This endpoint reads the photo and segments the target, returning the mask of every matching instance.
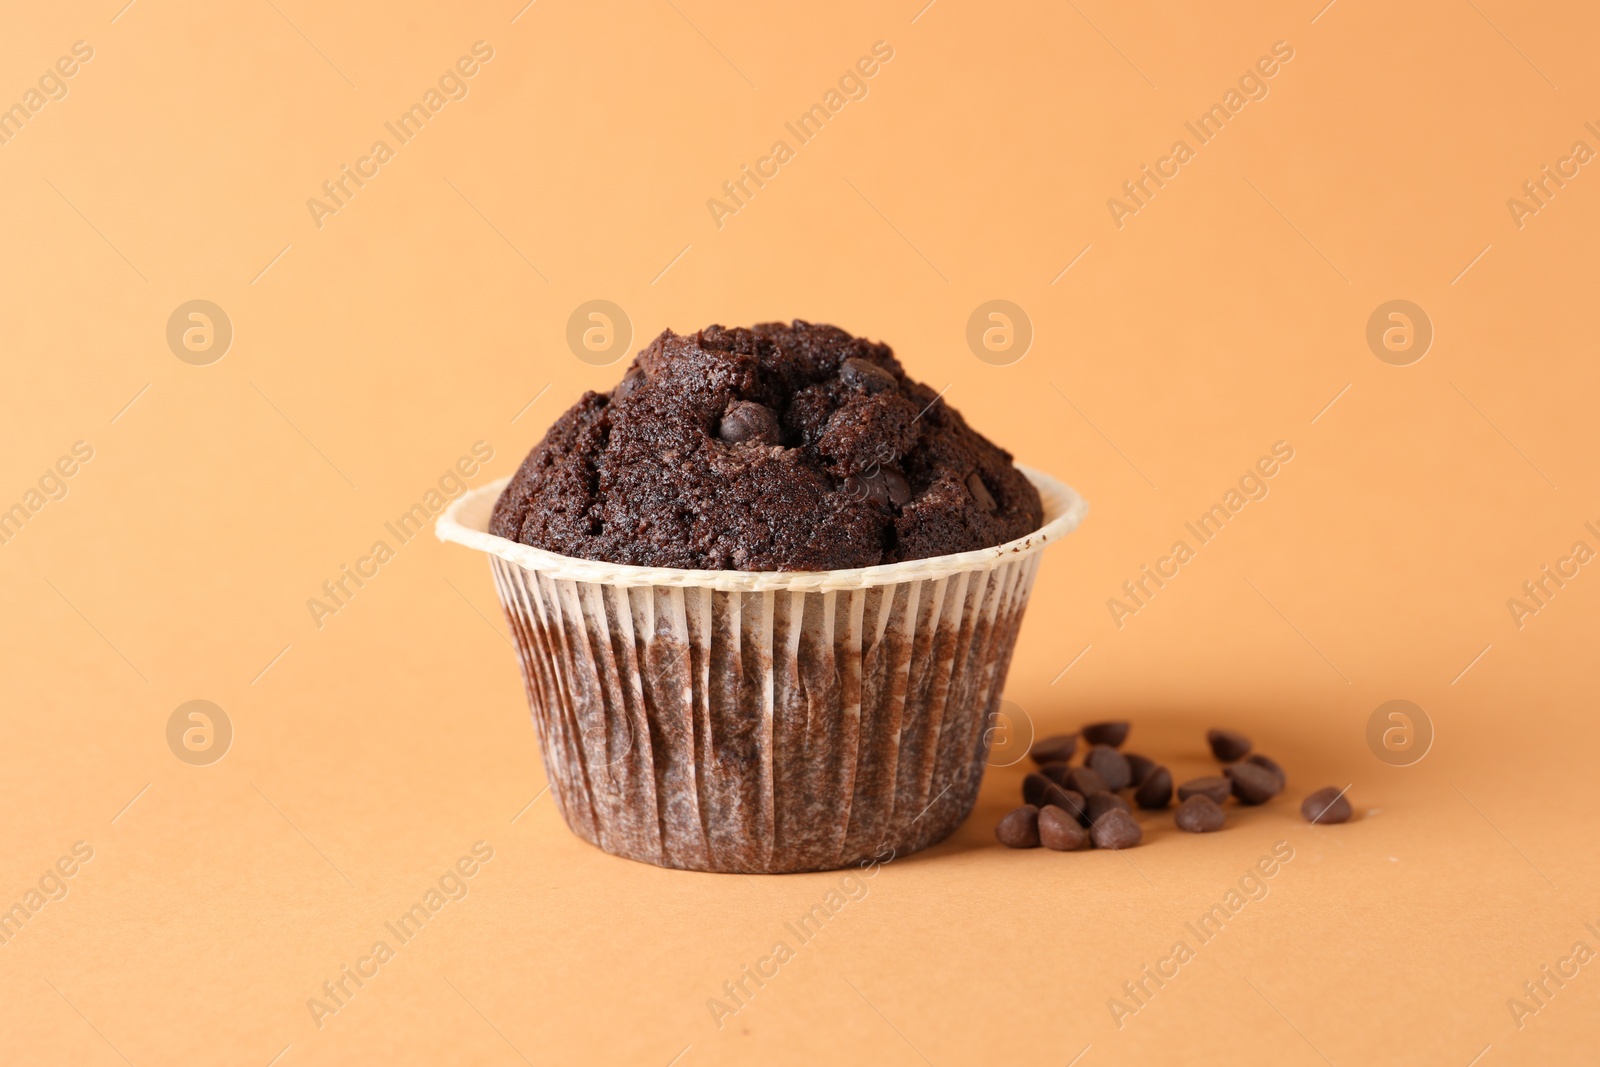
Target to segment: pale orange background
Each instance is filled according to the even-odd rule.
[[[1505,203],[1600,119],[1590,7],[1472,2],[1180,5],[931,3],[766,5],[678,1],[356,5],[107,1],[12,10],[0,42],[0,103],[18,99],[78,39],[95,55],[0,152],[5,350],[0,506],[10,506],[79,439],[95,456],[1,551],[0,906],[10,906],[80,839],[95,856],[0,952],[0,1058],[9,1063],[769,1063],[1196,1062],[1513,1064],[1591,1062],[1600,1032],[1600,965],[1587,966],[1519,1030],[1506,1002],[1600,923],[1593,718],[1600,569],[1588,567],[1519,630],[1505,602],[1600,520],[1593,309],[1600,180],[1588,166],[1519,230]],[[600,297],[626,308],[638,347],[659,330],[802,316],[884,340],[975,425],[1092,501],[1086,525],[1045,557],[1007,693],[1046,732],[1113,715],[1136,721],[1129,747],[1200,772],[1205,726],[1236,725],[1289,767],[1288,794],[1201,839],[1148,819],[1146,846],[1125,855],[1014,853],[994,846],[993,821],[1016,801],[1021,766],[991,771],[973,817],[944,845],[891,864],[721,1030],[705,1006],[841,876],[741,877],[668,872],[602,855],[564,830],[544,787],[534,735],[484,559],[426,536],[411,542],[319,630],[305,605],[479,439],[495,449],[476,483],[508,473],[563,407],[621,372],[579,362],[564,340],[572,309]],[[1278,439],[1296,450],[1270,489],[1121,629],[1105,604]],[[319,1030],[306,1003],[477,840],[495,854],[454,902]],[[880,39],[895,49],[870,86],[720,230],[705,204]],[[305,204],[479,39],[495,57],[344,209],[317,228]],[[1232,923],[1121,1029],[1106,1004],[1280,839],[1295,857]],[[1121,230],[1105,203],[1281,39],[1295,58]],[[1395,769],[1368,751],[1367,716],[1396,697],[1420,704],[1438,735],[1420,764]],[[1426,308],[1437,337],[1420,363],[1388,366],[1365,343],[1368,314],[1394,297]],[[967,349],[968,315],[996,297],[1024,307],[1037,335],[1019,363],[992,367]],[[200,297],[226,309],[236,337],[219,363],[180,363],[164,341],[172,309]],[[236,735],[220,763],[190,767],[167,749],[167,718],[191,698],[225,708]],[[1356,822],[1311,828],[1296,813],[1310,788],[1351,783]]]

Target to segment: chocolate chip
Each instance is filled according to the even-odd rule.
[[[988,512],[995,511],[996,503],[983,480],[977,472],[973,472],[966,479],[965,483],[974,502],[981,511]]]
[[[1179,805],[1175,813],[1175,824],[1179,830],[1192,833],[1212,832],[1221,829],[1225,821],[1225,816],[1221,807],[1207,795],[1198,793],[1190,796]]]
[[[1067,787],[1085,795],[1096,792],[1105,792],[1109,791],[1106,781],[1097,771],[1087,766],[1072,768],[1067,777]]]
[[[1119,809],[1132,815],[1132,809],[1124,799],[1112,793],[1106,792],[1089,794],[1084,799],[1089,825],[1095,823],[1100,816],[1113,809]]]
[[[1255,753],[1248,756],[1244,761],[1261,767],[1273,773],[1278,779],[1280,792],[1287,783],[1286,773],[1278,763],[1269,757],[1259,753]]]
[[[1135,800],[1140,808],[1148,810],[1158,810],[1166,808],[1171,802],[1173,790],[1172,778],[1168,769],[1157,765],[1145,777],[1136,790]]]
[[[1085,799],[1082,795],[1075,791],[1052,784],[1045,792],[1039,805],[1042,809],[1047,806],[1052,806],[1067,812],[1075,817],[1086,826],[1089,824]]]
[[[1037,819],[1037,829],[1040,842],[1047,848],[1059,851],[1071,851],[1086,848],[1089,843],[1088,834],[1073,814],[1053,806],[1046,806],[1039,811]]]
[[[851,358],[843,361],[839,370],[840,378],[848,385],[870,394],[876,394],[895,387],[898,383],[892,372],[870,361],[858,358]]]
[[[1038,764],[1070,760],[1076,749],[1078,739],[1076,734],[1061,734],[1047,737],[1034,742],[1030,750],[1030,757]]]
[[[1056,761],[1040,765],[1037,773],[1042,775],[1051,781],[1066,788],[1071,788],[1068,778],[1072,769],[1069,764],[1063,761]]]
[[[1124,753],[1129,765],[1131,778],[1130,782],[1135,787],[1141,784],[1149,773],[1156,768],[1157,764],[1146,757],[1131,753]]]
[[[1282,790],[1278,778],[1270,771],[1253,763],[1241,762],[1226,767],[1223,772],[1231,781],[1232,795],[1243,804],[1252,805],[1265,803]]]
[[[1106,745],[1116,748],[1123,744],[1130,730],[1130,723],[1126,721],[1107,721],[1090,724],[1082,728],[1081,733],[1087,743]]]
[[[779,441],[780,435],[778,421],[771,409],[753,402],[741,401],[731,405],[721,419],[718,432],[721,440],[730,445],[753,443],[764,445],[776,445]]]
[[[1183,801],[1194,795],[1203,795],[1220,805],[1232,793],[1232,785],[1228,779],[1215,776],[1203,776],[1186,781],[1177,787],[1178,800]]]
[[[1038,808],[1030,804],[1026,804],[1005,815],[997,825],[995,831],[996,838],[1001,844],[1011,848],[1030,848],[1039,846]]]
[[[1123,849],[1138,845],[1142,839],[1142,830],[1132,815],[1119,808],[1112,808],[1100,816],[1094,823],[1089,834],[1096,848]]]
[[[1216,759],[1221,762],[1232,763],[1244,757],[1252,749],[1252,742],[1248,737],[1235,731],[1220,729],[1211,729],[1206,732],[1207,741]]]
[[[847,476],[843,488],[846,495],[853,499],[867,501],[878,506],[892,503],[899,507],[910,500],[910,488],[903,476],[897,472],[886,468],[878,468]]]
[[[1114,792],[1125,788],[1130,784],[1131,774],[1128,762],[1122,754],[1108,745],[1096,744],[1090,749],[1085,758],[1084,766],[1098,773],[1105,782],[1107,790]]]
[[[1025,803],[1038,806],[1043,803],[1042,799],[1045,792],[1051,786],[1060,787],[1040,773],[1030,773],[1025,777],[1022,787],[1022,796]]]
[[[611,393],[611,400],[616,401],[624,399],[633,394],[641,386],[645,384],[647,380],[643,372],[637,368],[632,368],[613,389]]]
[[[1301,807],[1301,813],[1306,820],[1313,823],[1326,824],[1345,823],[1352,817],[1353,811],[1345,791],[1329,786],[1312,793],[1303,800]]]
[[[883,468],[881,472],[883,481],[889,501],[897,507],[902,506],[910,500],[911,494],[910,486],[902,474],[889,468]]]
[[[867,472],[866,473],[849,475],[842,486],[846,496],[853,500],[861,500],[881,507],[889,502],[889,493],[879,472]]]

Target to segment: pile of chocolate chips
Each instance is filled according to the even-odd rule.
[[[1024,804],[1002,818],[994,831],[1001,844],[1014,848],[1044,847],[1059,851],[1073,851],[1089,847],[1121,849],[1137,846],[1144,835],[1129,803],[1120,793],[1130,790],[1134,805],[1145,811],[1164,810],[1173,804],[1174,784],[1170,769],[1146,757],[1121,751],[1131,727],[1125,720],[1088,724],[1077,734],[1056,735],[1038,740],[1029,752],[1038,769],[1026,776],[1022,788]],[[1184,832],[1203,833],[1221,829],[1226,819],[1222,805],[1230,796],[1239,804],[1252,806],[1266,803],[1283,791],[1287,781],[1283,767],[1266,755],[1253,752],[1253,744],[1247,736],[1232,730],[1212,729],[1205,735],[1214,757],[1223,765],[1221,775],[1197,777],[1176,785],[1175,826]],[[1341,823],[1349,820],[1353,812],[1344,791],[1329,786],[1306,797],[1301,807],[1302,816],[1312,823]],[[1071,765],[1081,737],[1087,748],[1081,765]]]

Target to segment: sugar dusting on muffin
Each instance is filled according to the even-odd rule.
[[[890,349],[829,326],[796,321],[743,328],[708,327],[690,336],[664,332],[642,351],[610,394],[587,393],[555,423],[528,456],[496,504],[489,529],[497,535],[569,556],[644,566],[752,570],[830,570],[912,560],[1001,544],[1036,530],[1042,523],[1041,497],[1004,451],[977,433],[933,389],[907,377]]]

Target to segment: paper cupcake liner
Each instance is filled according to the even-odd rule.
[[[487,534],[488,517],[506,479],[458,499],[437,524],[438,537],[489,552],[495,583],[513,635],[552,793],[569,828],[606,852],[667,867],[724,872],[771,873],[840,868],[892,849],[899,856],[937,843],[961,824],[976,800],[989,741],[985,727],[997,708],[1042,547],[1075,528],[1087,508],[1073,490],[1024,467],[1044,499],[1045,524],[1027,537],[989,549],[863,569],[819,572],[698,571],[624,566],[561,556]]]

